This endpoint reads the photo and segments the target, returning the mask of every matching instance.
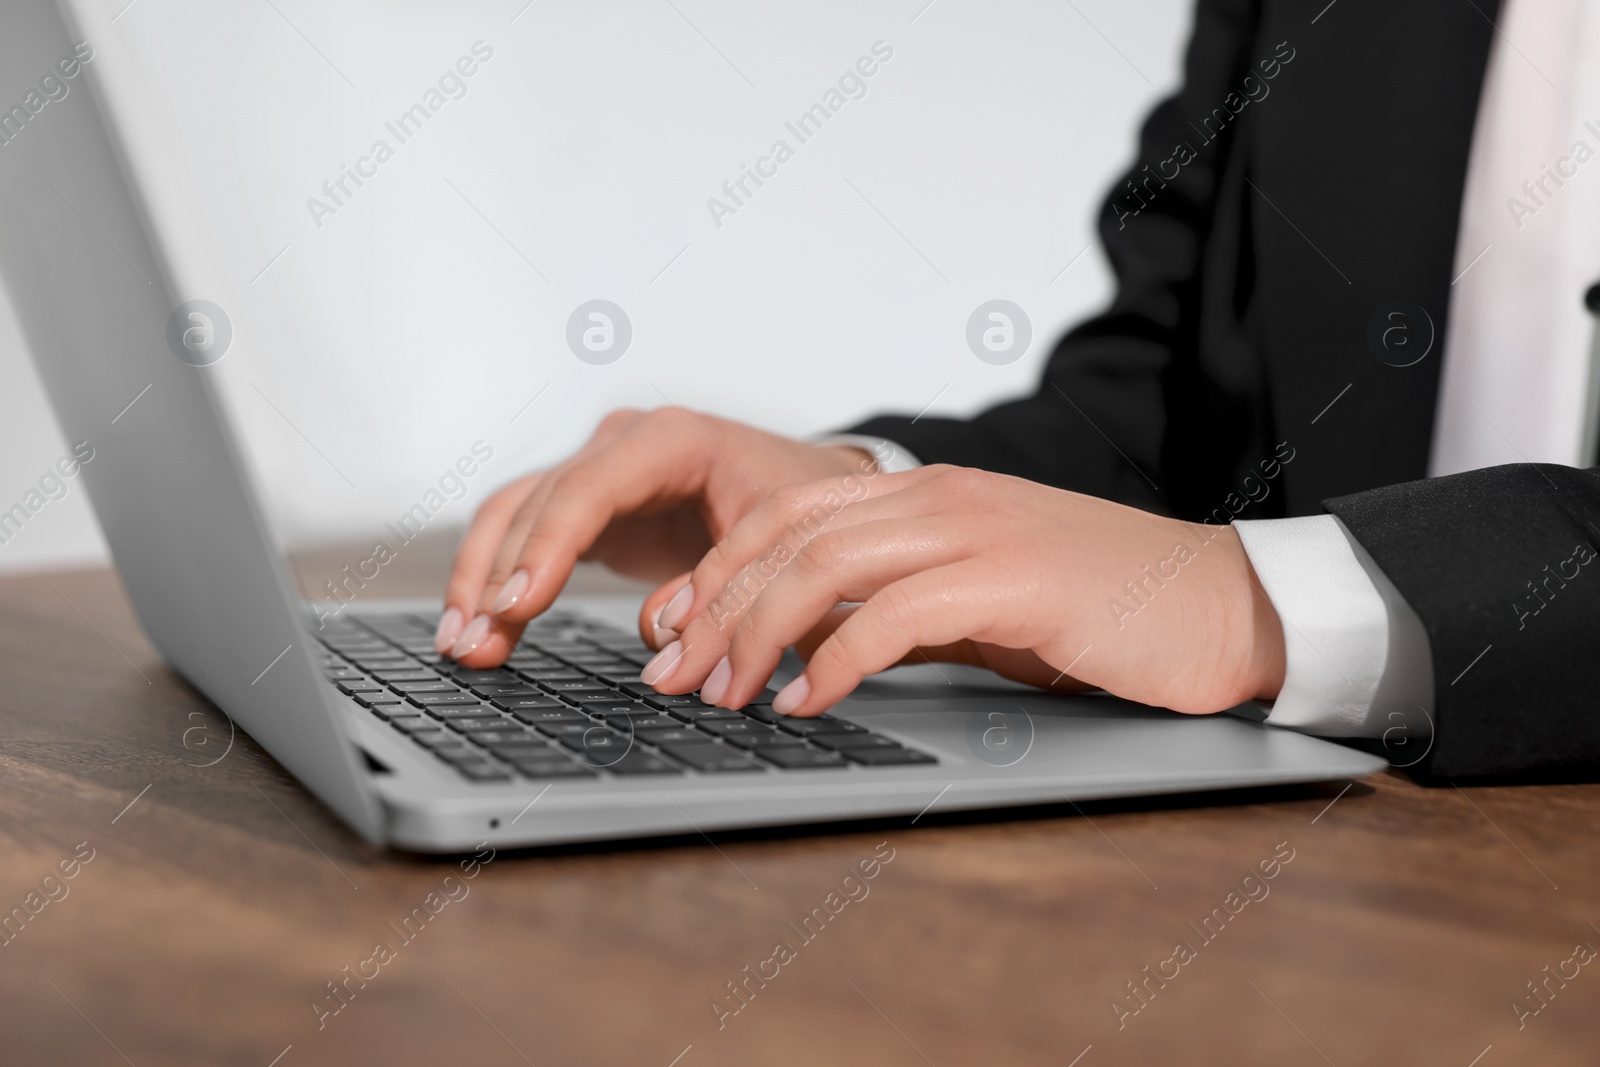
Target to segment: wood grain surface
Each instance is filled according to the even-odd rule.
[[[0,580],[0,908],[14,917],[0,947],[0,1064],[13,1065],[625,1065],[1290,1064],[1590,1065],[1600,1060],[1600,965],[1577,962],[1600,946],[1600,786],[1425,789],[1396,774],[1316,787],[917,820],[493,856],[469,881],[458,860],[390,854],[361,845],[245,735],[228,743],[228,722],[162,664],[139,631],[114,573],[90,570]],[[385,596],[437,589],[443,549],[400,560]],[[318,1015],[327,984],[372,967],[333,1015]],[[438,909],[408,942],[395,927],[431,897]],[[892,856],[869,882],[842,879],[873,853]],[[348,557],[334,550],[306,563],[307,584]],[[807,941],[795,928],[818,908],[828,921]],[[368,965],[381,941],[391,958]]]

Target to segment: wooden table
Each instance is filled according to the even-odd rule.
[[[161,664],[140,633],[113,573],[89,570],[0,580],[0,908],[38,906],[0,948],[0,1062],[9,1065],[521,1064],[553,1065],[1114,1064],[1592,1064],[1600,1060],[1600,966],[1577,963],[1575,945],[1600,946],[1600,786],[1423,790],[1398,774],[1324,787],[1042,809],[998,818],[928,817],[814,833],[742,834],[496,857],[467,882],[458,863],[387,854],[362,845],[245,736],[226,749],[227,722]],[[827,904],[849,869],[878,850],[894,857],[808,942],[789,925]],[[393,955],[320,1029],[313,1003],[384,941]],[[438,584],[444,552],[413,553],[383,593],[407,596]],[[454,895],[409,943],[391,925],[451,885]],[[726,987],[764,968],[740,1009]],[[1276,876],[1241,883],[1264,860]],[[1534,999],[1525,983],[1543,980],[1547,1002]],[[768,964],[781,940],[793,958]]]

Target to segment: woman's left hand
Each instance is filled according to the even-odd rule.
[[[666,694],[699,690],[705,701],[737,709],[761,693],[787,646],[811,648],[806,671],[779,694],[774,709],[791,715],[817,715],[842,699],[866,676],[902,662],[938,660],[986,666],[1017,680],[1054,688],[1097,687],[1130,700],[1192,713],[1216,712],[1250,699],[1275,697],[1285,673],[1281,622],[1259,585],[1233,528],[1172,520],[1095,498],[973,469],[933,466],[898,474],[832,479],[783,488],[736,525],[691,574],[662,586],[645,602],[641,631],[653,635],[657,625],[680,634],[643,670],[644,680]]]

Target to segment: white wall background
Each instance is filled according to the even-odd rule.
[[[512,0],[242,0],[73,0],[118,114],[166,198],[182,206],[187,283],[228,311],[236,340],[217,370],[282,534],[293,545],[376,535],[479,438],[496,454],[446,521],[463,522],[493,485],[572,450],[607,409],[675,401],[800,435],[886,409],[962,414],[1030,388],[1054,334],[1105,301],[1109,282],[1098,248],[1090,248],[1092,210],[1131,155],[1135,126],[1150,103],[1174,84],[1189,15],[1184,0],[850,2],[738,5],[686,0],[589,3]],[[0,306],[0,389],[12,417],[0,422],[0,500],[17,500],[65,450],[8,306]],[[105,552],[80,486],[0,549],[0,571],[96,560]],[[1024,307],[1036,334],[1028,357],[1005,368],[980,363],[965,347],[965,322],[977,304],[1000,296]],[[582,364],[565,347],[565,323],[576,305],[599,296],[623,306],[634,324],[633,347],[612,366]],[[880,39],[895,53],[815,138],[802,146],[784,128]],[[385,128],[479,39],[494,49],[467,86],[403,146]],[[781,136],[797,154],[719,229],[705,202]],[[305,201],[382,137],[397,153],[319,230]],[[2,72],[0,99],[26,91],[19,72]]]

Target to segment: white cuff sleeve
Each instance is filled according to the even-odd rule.
[[[832,434],[814,438],[811,443],[821,446],[852,446],[866,450],[873,455],[882,473],[898,473],[919,468],[922,464],[914,455],[894,442],[874,436],[851,434]]]
[[[1308,517],[1234,522],[1251,564],[1283,624],[1286,654],[1285,681],[1267,722],[1329,736],[1380,737],[1406,744],[1432,732],[1433,680],[1430,644],[1420,619],[1345,526],[1331,514]]]

